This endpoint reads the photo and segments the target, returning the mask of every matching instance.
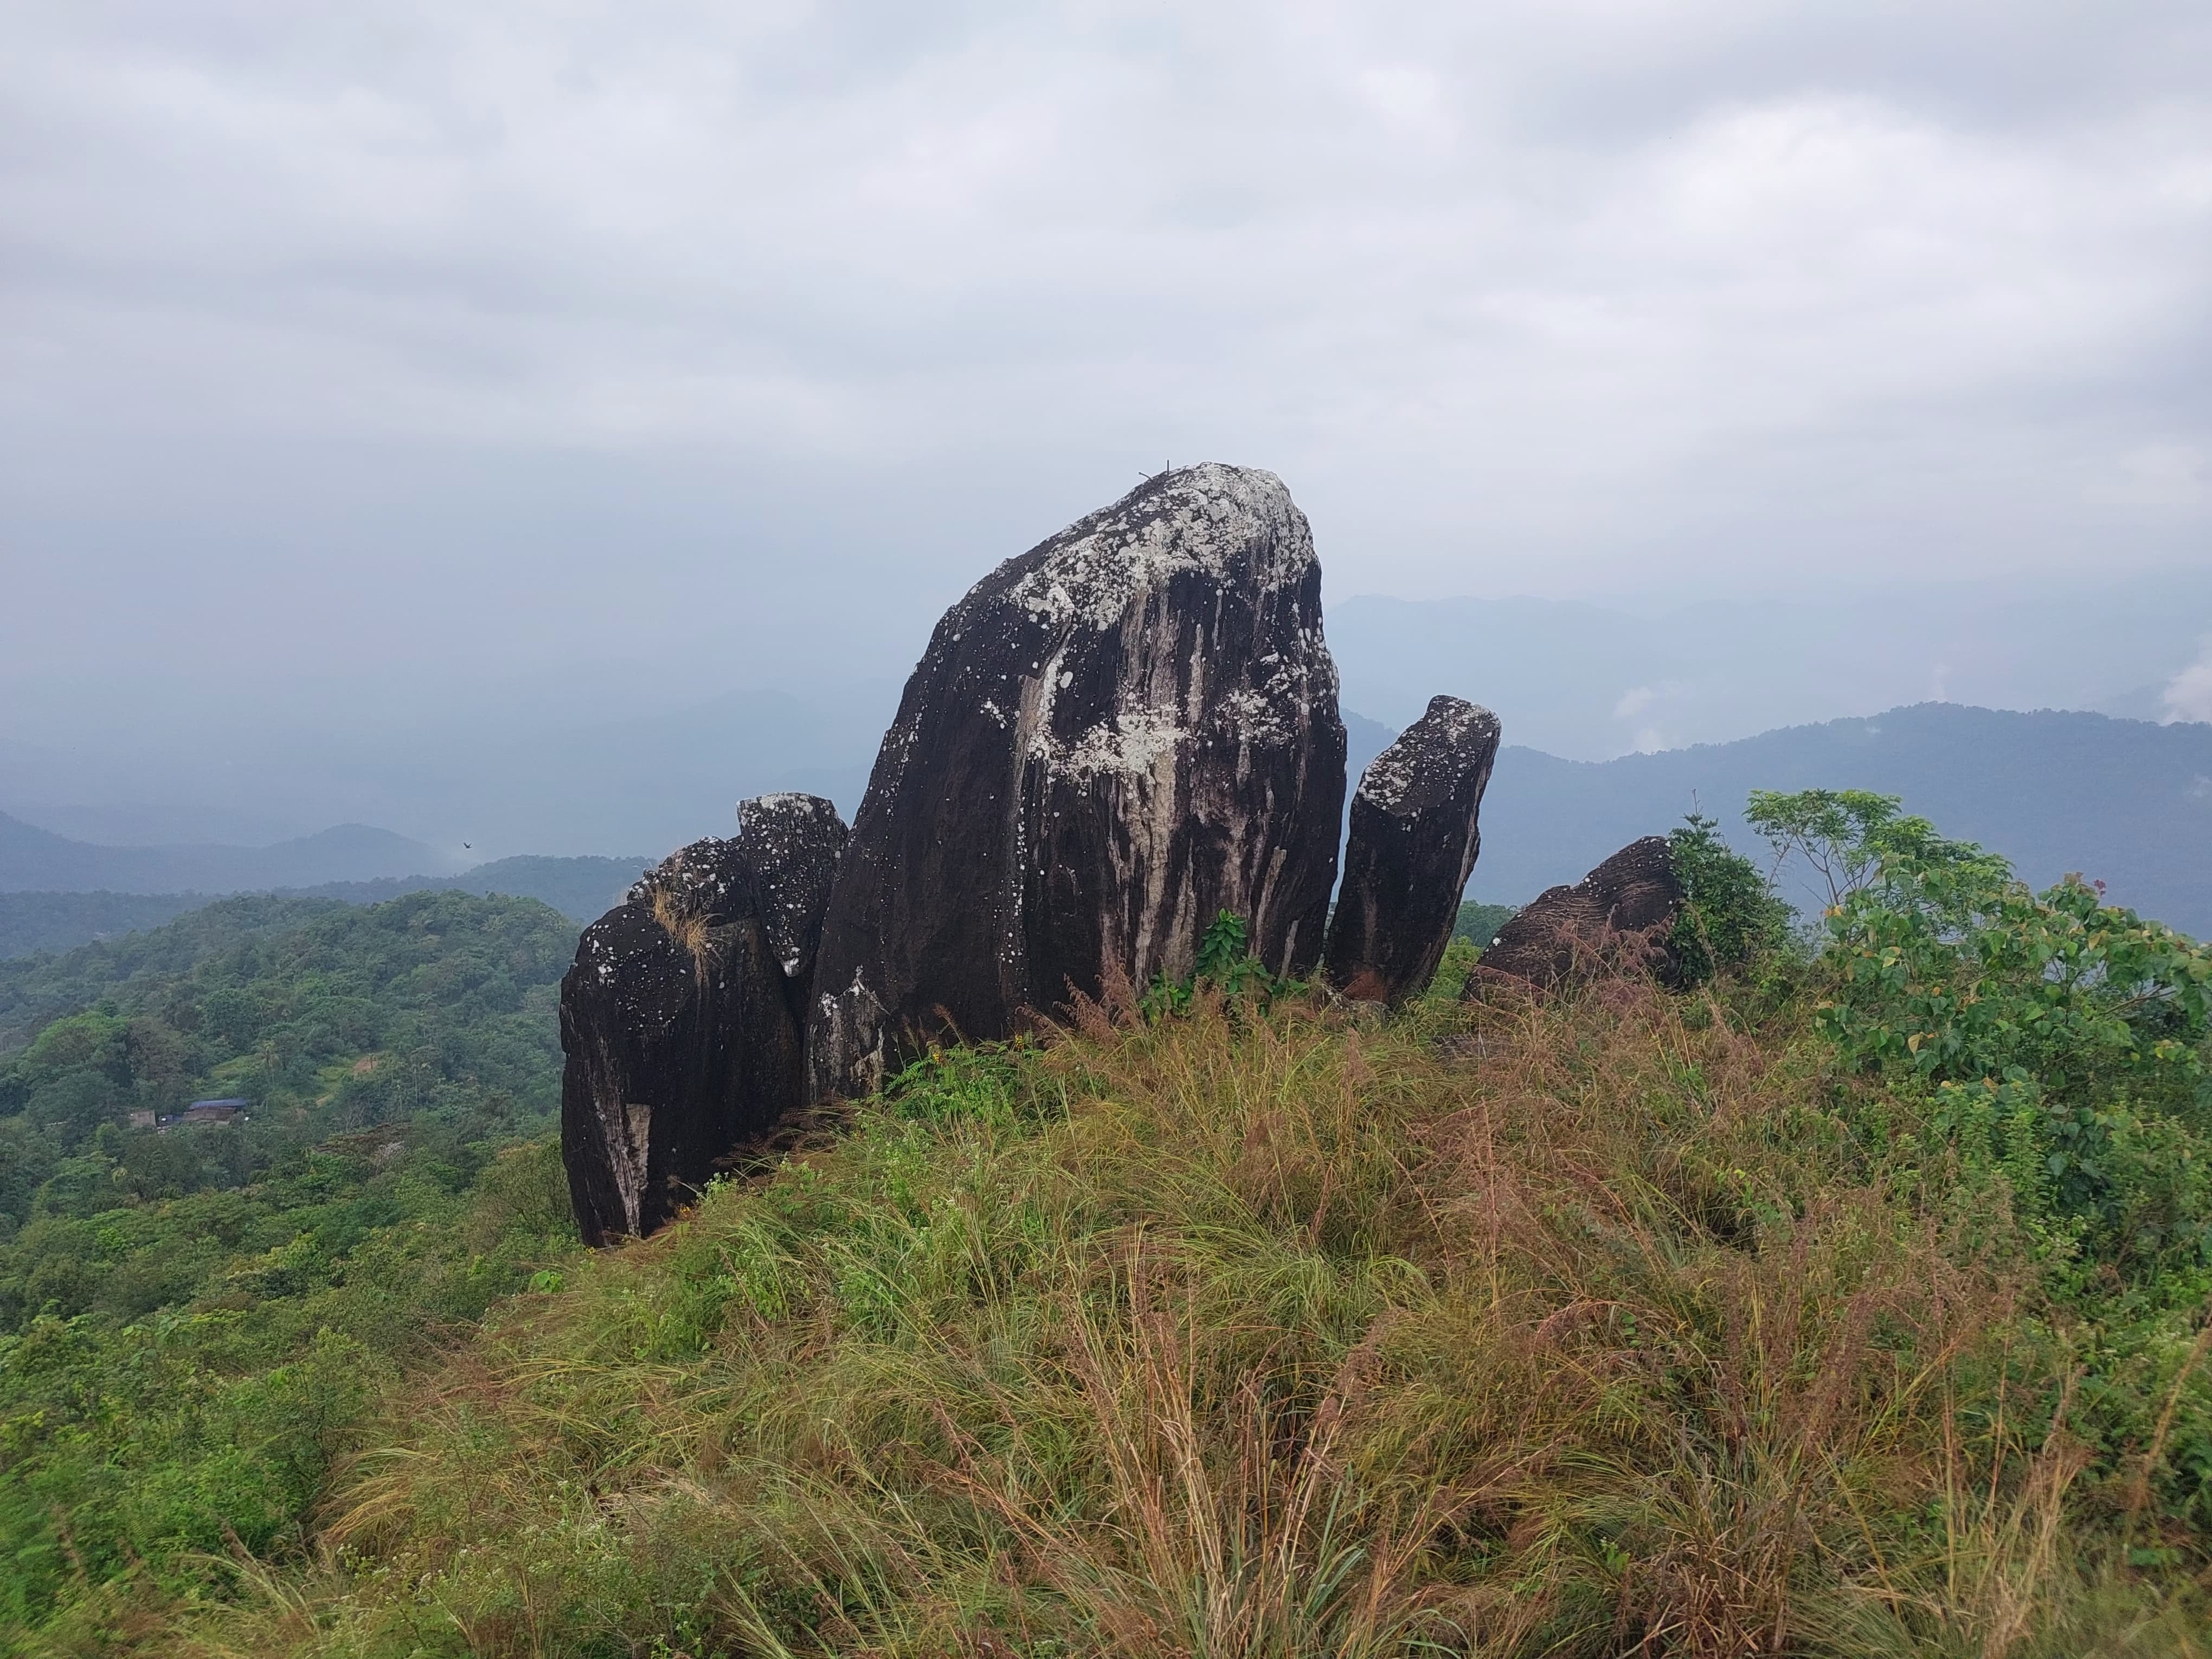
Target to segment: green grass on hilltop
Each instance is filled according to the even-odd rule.
[[[314,1551],[283,1572],[241,1561],[235,1602],[188,1620],[201,1652],[336,1655],[1024,1654],[2201,1653],[2201,1534],[2144,1504],[2142,1455],[2077,1433],[2082,1339],[2050,1322],[2031,1241],[1986,1189],[1970,1197],[1907,1138],[1871,1129],[1898,1106],[1834,1075],[1827,1048],[1785,1019],[1753,1036],[1717,1003],[1619,985],[1558,1007],[1428,1006],[1392,1023],[1290,1000],[1085,1028],[1052,1045],[941,1054],[781,1168],[713,1194],[685,1224],[575,1267],[562,1290],[519,1298],[387,1407],[326,1504]]]

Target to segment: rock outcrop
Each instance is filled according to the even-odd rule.
[[[1483,981],[1505,975],[1547,990],[1572,978],[1626,966],[1646,968],[1663,981],[1673,978],[1678,965],[1666,939],[1680,912],[1684,895],[1665,837],[1647,836],[1605,860],[1577,884],[1551,887],[1503,926],[1468,978],[1465,995],[1479,995]]]
[[[1334,870],[1346,755],[1335,670],[1323,641],[1318,568],[1306,520],[1272,473],[1208,464],[1162,474],[988,575],[940,620],[882,744],[829,908],[809,1031],[810,1085],[817,1096],[865,1092],[916,1042],[953,1033],[982,1040],[1010,1035],[1027,1010],[1048,1011],[1113,984],[1189,973],[1202,930],[1224,908],[1246,918],[1255,952],[1274,970],[1304,974],[1317,962]]]
[[[672,855],[633,887],[625,902],[585,930],[560,995],[563,1051],[562,1152],[580,1228],[589,1243],[648,1233],[666,1221],[737,1146],[764,1132],[805,1097],[804,1014],[829,878],[847,834],[832,805],[817,797],[781,795],[741,804],[738,837],[699,841]]]
[[[1452,696],[1432,697],[1425,714],[1368,765],[1352,800],[1343,875],[1328,937],[1323,968],[1329,981],[1351,998],[1395,1003],[1427,986],[1449,943],[1461,899],[1480,852],[1479,811],[1499,745],[1500,723],[1489,710]]]
[[[750,870],[757,910],[795,1000],[794,1014],[803,1027],[824,916],[838,865],[850,833],[832,803],[818,796],[794,793],[765,794],[739,804],[739,847]]]

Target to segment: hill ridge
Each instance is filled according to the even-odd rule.
[[[2112,900],[2201,937],[2212,933],[2212,724],[2157,723],[2080,710],[2010,711],[1924,701],[1867,715],[1781,728],[1728,743],[1629,755],[1602,762],[1567,760],[1518,744],[1502,748],[1483,814],[1483,851],[1469,890],[1476,896],[1519,902],[1557,882],[1572,880],[1632,838],[1672,826],[1694,809],[1716,817],[1730,843],[1748,853],[1764,850],[1740,814],[1752,788],[1860,787],[1901,796],[1905,808],[2006,856],[2039,887],[2071,871],[2107,882]]]
[[[204,842],[150,846],[115,846],[70,839],[11,814],[0,811],[0,892],[38,890],[217,893],[404,876],[417,872],[453,873],[453,860],[426,844],[373,825],[351,821],[258,848]]]

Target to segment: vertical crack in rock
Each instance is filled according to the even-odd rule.
[[[1499,722],[1489,710],[1454,697],[1437,696],[1424,714],[1367,767],[1353,799],[1343,878],[1328,939],[1324,970],[1331,981],[1353,998],[1395,1003],[1426,987],[1447,947],[1462,894],[1480,853],[1479,812],[1500,740]]]
[[[1048,1011],[1109,984],[1189,973],[1203,927],[1224,908],[1247,918],[1256,952],[1276,971],[1308,973],[1317,961],[1334,869],[1346,756],[1335,671],[1322,635],[1319,570],[1306,520],[1272,473],[1206,464],[1163,474],[993,572],[940,619],[883,744],[831,897],[808,1034],[810,1084],[816,1096],[866,1092],[915,1042],[954,1033],[981,1040],[1010,1035],[1026,1010]]]
[[[580,1231],[593,1244],[650,1232],[665,1222],[740,1145],[766,1131],[804,1097],[804,1015],[827,889],[847,832],[830,802],[790,794],[742,803],[738,838],[703,840],[680,849],[635,884],[624,902],[585,930],[561,991],[563,1158]]]
[[[1654,836],[1639,839],[1605,860],[1578,884],[1551,887],[1504,924],[1471,972],[1463,995],[1478,996],[1485,982],[1509,976],[1547,991],[1569,980],[1627,969],[1650,970],[1664,981],[1674,979],[1680,966],[1667,940],[1685,899],[1667,839]]]

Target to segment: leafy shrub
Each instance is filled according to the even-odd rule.
[[[1684,906],[1668,941],[1684,984],[1700,984],[1723,972],[1741,973],[1786,947],[1793,912],[1775,893],[1771,882],[1751,860],[1730,849],[1718,835],[1717,820],[1693,813],[1668,836],[1674,872],[1684,890]]]
[[[1901,817],[1899,799],[1861,790],[1834,791],[1817,788],[1791,793],[1753,790],[1749,796],[1745,817],[1776,850],[1778,865],[1793,858],[1802,861],[1820,881],[1831,911],[1879,874],[1886,855],[1928,841],[1934,830],[1924,819]]]
[[[2046,1332],[2060,1333],[2081,1382],[2071,1431],[2131,1516],[2157,1495],[2166,1514],[2212,1534],[2212,1382],[2203,1364],[2212,1333],[2212,950],[2102,900],[2096,886],[2074,877],[2033,893],[1999,856],[1945,836],[1887,797],[1754,797],[1753,810],[1832,881],[1814,1021],[1848,1069],[1883,1079],[1887,1091],[1861,1109],[1864,1133],[1919,1149],[1920,1176],[1976,1225],[2021,1227],[2038,1260]]]
[[[2098,1258],[2148,1271],[2167,1261],[2212,1265],[2212,1090],[2208,1090],[2207,1039],[2212,1036],[2212,950],[2103,902],[2095,888],[2074,877],[2035,894],[1999,858],[1894,811],[1872,816],[1848,852],[1871,863],[1826,918],[1827,976],[1819,1022],[1849,1064],[1893,1068],[1928,1085],[1938,1109],[1933,1123],[1977,1169],[2003,1171],[2029,1213],[2085,1228]]]

